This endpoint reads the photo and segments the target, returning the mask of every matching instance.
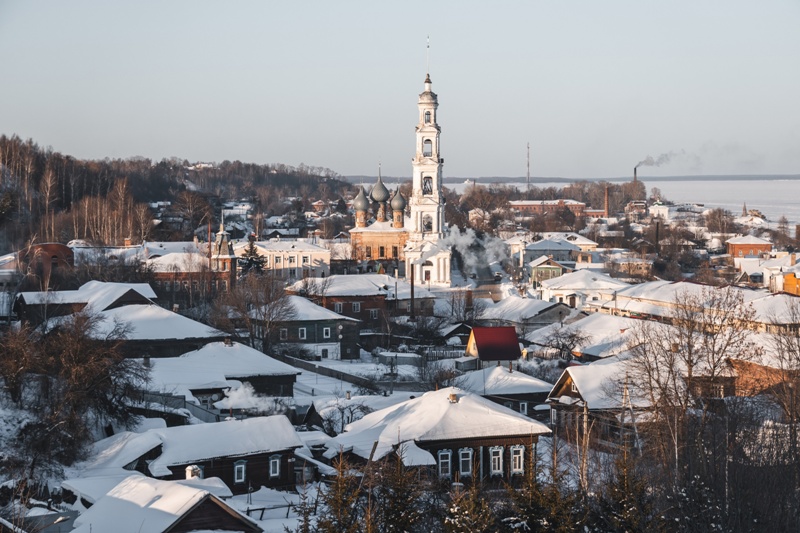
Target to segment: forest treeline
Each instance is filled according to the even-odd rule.
[[[254,200],[264,209],[284,198],[313,196],[336,198],[351,186],[331,169],[302,165],[295,167],[281,164],[265,165],[227,161],[214,165],[191,165],[189,161],[173,158],[156,161],[141,157],[122,159],[83,160],[40,146],[31,139],[25,140],[16,135],[0,135],[0,244],[3,250],[18,249],[30,242],[67,242],[73,239],[83,239],[101,244],[121,244],[125,238],[141,238],[143,231],[148,228],[153,217],[147,204],[158,201],[179,202],[182,193],[195,192],[203,196],[228,199],[243,198]]]

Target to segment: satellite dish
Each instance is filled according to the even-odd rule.
[[[211,397],[212,401],[218,401],[220,398],[220,394],[216,393],[213,393]]]

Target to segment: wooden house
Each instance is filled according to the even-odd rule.
[[[246,533],[259,533],[263,531],[255,521],[240,513],[208,491],[166,481],[161,481],[141,476],[130,476],[122,481],[75,520],[75,533],[110,531],[117,533],[137,533],[141,532],[156,533],[177,533],[203,530],[216,531],[232,531]]]
[[[539,436],[551,433],[546,426],[517,412],[497,404],[478,395],[455,387],[430,392],[388,408],[373,412],[346,426],[345,432],[331,439],[326,445],[325,458],[332,459],[342,452],[357,461],[397,458],[407,467],[421,469],[429,473],[432,479],[446,482],[476,480],[488,483],[512,482],[524,474],[529,465]]]

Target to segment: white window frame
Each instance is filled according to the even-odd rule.
[[[310,256],[306,255],[302,256],[302,263],[303,265],[307,265],[310,264]]]
[[[331,328],[329,327],[324,327],[323,330],[322,334],[323,338],[328,339],[331,337]]]
[[[556,425],[558,420],[558,414],[557,410],[551,407],[550,410],[550,421],[551,425]]]
[[[269,460],[269,477],[272,478],[280,477],[280,473],[281,455],[272,455]]]
[[[528,416],[528,402],[526,401],[521,401],[519,405],[519,412],[524,415]]]
[[[379,315],[378,310],[378,309],[370,309],[369,312],[370,319],[377,320]]]
[[[470,476],[472,475],[473,461],[474,450],[471,448],[461,448],[458,455],[459,461],[459,474],[461,477]],[[467,467],[465,470],[465,460],[467,463]]]
[[[501,446],[494,446],[489,448],[490,461],[489,462],[489,471],[490,475],[503,475],[503,456],[504,448]]]
[[[343,304],[340,302],[335,302],[334,305],[334,312],[341,314],[343,310]]]
[[[519,445],[515,445],[510,448],[511,456],[511,474],[524,474],[524,470],[525,446]]]
[[[243,460],[234,462],[234,483],[239,484],[246,482],[246,465],[247,461]]]
[[[361,312],[361,302],[353,302],[352,305],[352,310],[354,313],[358,313]]]
[[[307,329],[304,327],[300,327],[302,328],[298,328],[298,338],[301,340],[306,340],[307,336]]]
[[[445,478],[450,478],[452,475],[452,450],[439,450],[437,454],[438,458],[438,472],[440,477]]]

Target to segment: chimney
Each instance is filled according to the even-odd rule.
[[[128,237],[124,239],[124,245],[125,247],[129,247],[132,245],[132,241],[130,237]]]
[[[143,366],[146,368],[150,368],[151,366],[151,360],[149,355],[144,355],[143,358]]]
[[[604,218],[608,218],[609,216],[609,192],[608,185],[606,185],[604,189]]]
[[[448,399],[451,404],[458,403],[458,397],[456,393],[450,393],[448,397]]]
[[[225,337],[224,341],[224,345],[228,347],[234,346],[230,337]]]
[[[351,398],[351,392],[352,391],[348,390],[346,392],[346,400],[350,400]]]
[[[200,468],[196,465],[190,465],[185,468],[185,479],[189,480],[195,478],[202,479],[201,472]]]
[[[639,167],[634,167],[633,183],[636,184],[637,180],[637,168]]]

